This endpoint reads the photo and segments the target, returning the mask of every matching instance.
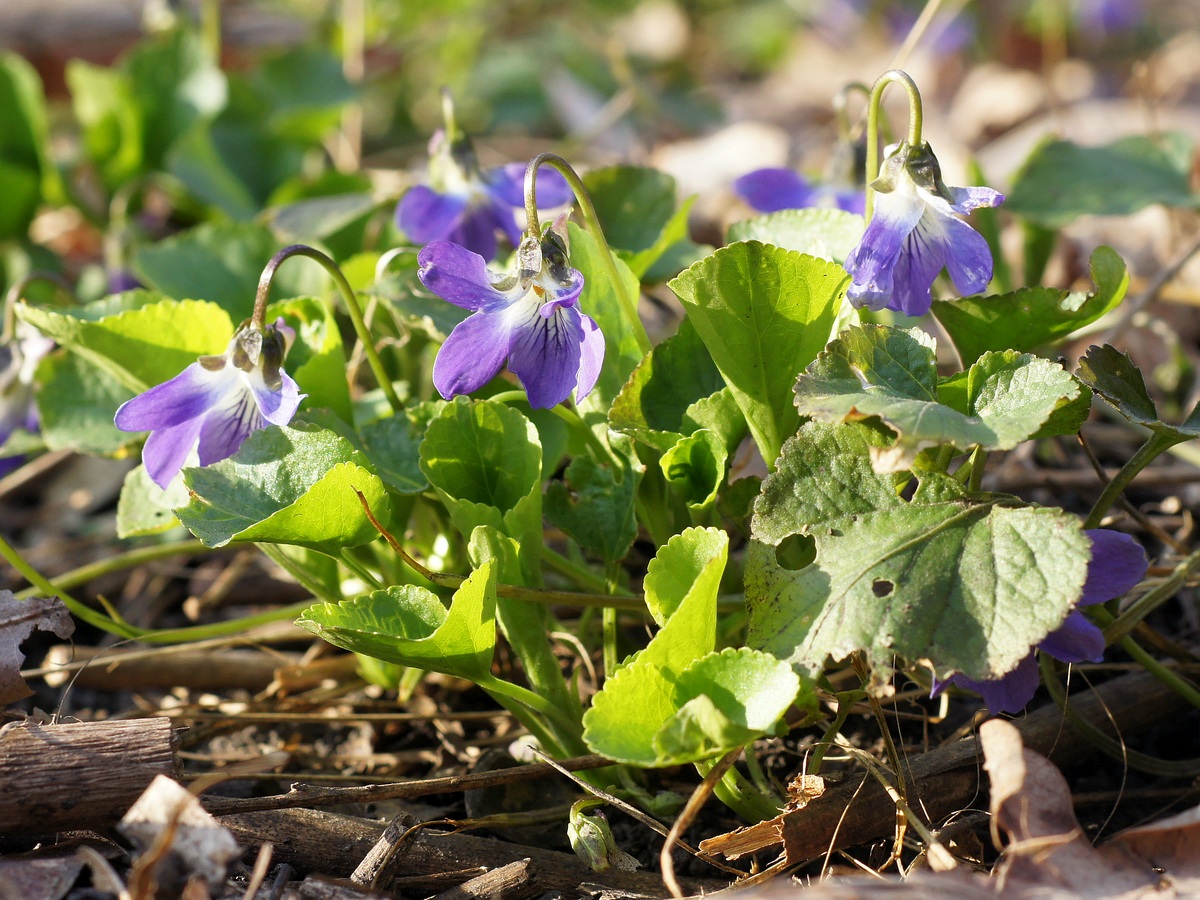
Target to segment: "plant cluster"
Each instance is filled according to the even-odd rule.
[[[184,527],[208,548],[253,543],[313,594],[316,602],[273,612],[360,656],[365,677],[410,689],[425,671],[467,678],[513,713],[548,755],[601,754],[626,767],[699,766],[796,727],[821,729],[813,773],[856,699],[873,700],[892,678],[908,678],[936,695],[952,684],[981,694],[991,712],[1021,710],[1061,662],[1097,661],[1117,642],[1196,703],[1197,689],[1156,662],[1130,636],[1196,565],[1189,557],[1166,583],[1146,587],[1147,555],[1133,537],[1103,525],[1123,489],[1157,455],[1200,434],[1200,409],[1176,425],[1163,422],[1130,358],[1111,345],[1092,346],[1074,368],[1053,355],[1064,339],[1114,313],[1130,285],[1124,261],[1106,246],[1091,254],[1092,289],[1074,292],[1040,285],[1056,230],[1083,212],[1127,212],[1151,202],[1191,205],[1184,137],[1130,138],[1096,149],[1050,140],[1029,158],[1007,199],[988,187],[948,187],[923,133],[920,94],[906,73],[889,70],[868,91],[864,163],[851,165],[835,189],[816,190],[781,169],[748,177],[738,189],[784,208],[737,223],[719,249],[693,243],[671,178],[651,169],[622,165],[585,172],[546,152],[523,164],[482,171],[448,101],[426,174],[401,197],[378,198],[357,175],[307,176],[303,161],[347,98],[324,58],[286,57],[254,79],[225,75],[186,29],[107,68],[76,66],[70,75],[88,153],[109,193],[111,290],[80,306],[57,302],[65,288],[31,271],[13,277],[3,350],[3,452],[14,459],[46,448],[142,457],[126,479],[117,514],[121,536],[155,541]],[[1098,398],[1148,436],[1084,516],[983,488],[990,454],[1078,431]],[[0,64],[8,136],[0,145],[0,175],[22,185],[31,202],[4,201],[0,237],[21,231],[38,203],[62,202],[69,190],[48,158],[45,111],[29,69],[11,56]],[[160,192],[209,221],[157,242],[131,241],[128,205],[141,192]],[[774,816],[783,799],[749,756],[748,769],[727,768],[717,794],[750,821]],[[163,643],[245,628],[247,620],[153,633],[64,597],[81,619],[122,636]],[[666,283],[683,312],[673,335],[653,346],[638,312],[645,286]],[[880,97],[898,83],[910,98],[907,136],[880,152]],[[999,204],[1028,234],[1022,278],[998,256]],[[576,610],[573,665],[563,660],[561,617]],[[54,589],[6,543],[0,549],[38,588]],[[1120,168],[1126,189],[1099,194],[1086,185]],[[502,636],[515,663],[501,670],[495,652]],[[857,685],[847,692],[831,674],[853,668]],[[917,325],[930,313],[950,347]],[[644,647],[631,638],[633,624],[653,631]],[[629,772],[602,776],[633,789]]]

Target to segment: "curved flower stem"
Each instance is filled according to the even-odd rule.
[[[870,221],[873,212],[874,192],[872,185],[879,173],[879,120],[882,96],[886,88],[893,83],[903,84],[909,99],[909,126],[907,142],[911,147],[919,147],[922,143],[923,108],[919,91],[911,76],[899,69],[891,69],[879,77],[872,88],[868,103],[866,162],[867,192],[866,197],[865,220]]]
[[[625,290],[623,279],[616,265],[615,258],[602,231],[590,196],[577,173],[563,158],[551,153],[542,153],[532,159],[527,166],[524,183],[524,191],[527,220],[527,232],[536,236],[541,233],[536,197],[536,172],[541,165],[548,165],[560,172],[567,181],[573,191],[583,219],[585,228],[596,243],[604,266],[639,346],[640,352],[644,355],[650,351],[651,343],[638,313],[638,297],[636,287],[632,295]]]
[[[1116,475],[1106,486],[1096,501],[1083,525],[1083,529],[1093,529],[1098,527],[1109,509],[1140,471],[1161,454],[1174,445],[1181,442],[1181,438],[1164,432],[1153,432],[1149,438],[1122,467]]]
[[[373,375],[393,411],[400,412],[403,406],[375,348],[355,292],[334,260],[315,248],[300,244],[296,244],[284,248],[275,254],[264,269],[259,281],[251,324],[261,330],[265,327],[266,308],[271,284],[276,271],[285,260],[294,256],[303,256],[318,262],[333,279],[342,295],[354,327]]]
[[[852,140],[852,133],[856,127],[851,122],[848,110],[850,96],[854,93],[861,93],[869,104],[872,89],[863,82],[854,81],[845,85],[835,94],[832,103],[839,135],[844,140]]]
[[[448,144],[452,144],[459,136],[456,120],[453,97],[448,87],[443,86],[441,90],[441,104],[445,137]]]
[[[74,304],[78,301],[68,281],[60,275],[45,271],[35,270],[14,282],[5,296],[3,320],[3,329],[0,333],[0,342],[7,342],[13,338],[15,330],[15,307],[28,286],[40,282],[49,283]]]

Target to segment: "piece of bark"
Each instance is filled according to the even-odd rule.
[[[283,894],[283,900],[391,900],[397,896],[396,894],[367,889],[345,881],[324,878],[311,875],[304,879],[297,889]]]
[[[176,769],[174,732],[170,718],[157,718],[45,725],[12,723],[0,730],[0,835],[39,836],[66,830],[107,827],[116,823],[157,775],[174,776]]]
[[[351,874],[350,879],[352,883],[369,888],[381,883],[389,883],[397,872],[401,861],[399,852],[403,836],[417,821],[415,817],[406,813],[399,813],[388,825],[378,840]]]
[[[654,896],[665,896],[665,889],[657,874],[615,871],[596,873],[584,866],[574,855],[465,834],[436,834],[419,830],[400,849],[406,889],[413,876],[477,867],[497,868],[518,859],[529,858],[537,868],[539,886],[543,891],[558,890],[573,892],[580,883],[589,882]],[[276,861],[287,862],[305,874],[319,868],[323,874],[342,876],[350,873],[377,842],[385,827],[380,822],[306,809],[287,809],[221,816],[221,820],[242,846],[255,846],[264,841],[273,842]],[[688,892],[712,891],[728,885],[724,880],[680,879]]]
[[[238,689],[261,691],[271,684],[278,670],[286,666],[295,666],[300,660],[300,654],[266,653],[254,650],[157,651],[136,651],[130,654],[115,653],[109,648],[57,645],[48,650],[43,668],[92,661],[84,668],[45,673],[44,681],[54,688],[72,679],[74,686],[110,691],[184,688],[217,692]]]
[[[724,853],[722,846],[736,845],[741,853],[765,850],[782,845],[787,865],[797,864],[839,849],[887,838],[895,831],[896,807],[876,779],[865,772],[809,801],[803,808],[748,828],[701,842],[701,850]],[[978,738],[972,737],[920,755],[905,757],[906,804],[934,825],[943,817],[986,799],[989,787],[981,768],[982,757]],[[1092,690],[1078,692],[1070,697],[1071,709],[1112,738],[1135,733],[1179,710],[1179,696],[1147,672],[1137,672],[1109,681]],[[1026,747],[1045,755],[1061,767],[1096,751],[1093,744],[1073,728],[1060,709],[1051,703],[1014,722]]]
[[[536,878],[536,869],[530,859],[521,859],[491,870],[436,895],[432,900],[522,900],[542,893],[544,889]]]

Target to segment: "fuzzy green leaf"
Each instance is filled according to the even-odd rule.
[[[933,339],[918,329],[905,330],[882,326],[855,326],[841,333],[796,382],[796,405],[801,414],[832,423],[877,417],[898,434],[894,446],[885,454],[875,454],[881,471],[907,468],[922,448],[949,443],[963,451],[977,445],[989,450],[1010,449],[1037,432],[1055,410],[1079,397],[1081,387],[1058,365],[1032,355],[1009,352],[985,354],[967,373],[965,405],[957,409],[940,401]]]
[[[356,491],[361,491],[376,516],[386,527],[389,507],[383,482],[366,468],[368,461],[343,438],[326,429],[271,427],[253,432],[234,456],[203,468],[184,469],[184,480],[193,495],[190,504],[175,511],[185,526],[210,547],[222,546],[232,541],[295,544],[335,555],[343,547],[365,544],[379,536],[365,514]]]
[[[562,481],[551,481],[546,490],[544,503],[546,517],[586,550],[598,555],[607,562],[616,562],[624,557],[637,534],[636,505],[637,490],[644,470],[629,440],[614,436],[610,443],[619,469],[607,462],[599,463],[587,455],[576,456],[567,468]]]
[[[803,253],[841,264],[862,238],[864,227],[863,216],[832,208],[808,208],[783,210],[742,220],[731,225],[728,231],[729,242],[752,240]]]
[[[767,478],[755,508],[746,574],[746,594],[750,615],[747,644],[816,673],[828,658],[839,660],[861,650],[875,667],[887,670],[897,655],[911,660],[928,659],[940,675],[959,670],[974,679],[990,679],[1010,671],[1038,641],[1059,626],[1081,595],[1090,556],[1090,544],[1077,518],[1055,509],[1021,507],[1007,497],[970,497],[954,479],[928,474],[911,502],[897,496],[891,477],[874,472],[871,462],[872,432],[857,425],[830,426],[807,423],[786,446],[777,471]],[[807,543],[816,557],[802,553]]]

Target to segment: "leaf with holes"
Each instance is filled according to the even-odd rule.
[[[874,433],[861,425],[827,425],[815,422],[805,425],[786,446],[777,470],[765,480],[754,514],[744,587],[750,616],[747,644],[816,673],[827,659],[839,660],[861,650],[873,666],[887,671],[896,656],[929,660],[941,676],[957,670],[978,681],[1008,672],[1063,621],[1081,595],[1091,548],[1077,518],[1056,509],[1025,507],[1010,497],[969,495],[952,477],[928,475],[910,502],[897,495],[891,476],[875,473],[870,460]]]

